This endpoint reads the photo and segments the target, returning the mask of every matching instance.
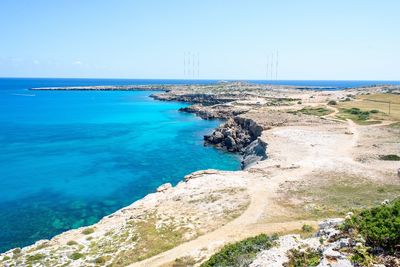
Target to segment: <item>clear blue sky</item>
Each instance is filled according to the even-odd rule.
[[[0,77],[92,77],[115,78],[183,78],[183,56],[185,51],[193,51],[200,54],[200,79],[265,79],[266,57],[272,51],[279,50],[279,79],[297,79],[400,80],[400,1],[396,0],[291,0],[204,0],[200,1],[176,0],[120,0],[116,1],[82,0],[0,0]]]

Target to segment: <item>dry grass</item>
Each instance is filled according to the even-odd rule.
[[[137,238],[139,241],[133,249],[119,251],[110,266],[125,266],[131,263],[145,259],[170,249],[183,242],[184,240],[184,233],[186,229],[172,224],[164,225],[161,227],[156,227],[157,219],[152,216],[146,221],[141,221],[136,223],[135,226],[137,230]]]
[[[380,112],[370,115],[371,120],[387,120],[400,121],[400,95],[394,94],[374,94],[372,95],[361,95],[357,97],[355,101],[351,101],[339,102],[338,105],[339,108],[344,108],[348,109],[353,108],[358,108],[364,111],[378,110]],[[391,102],[390,115],[389,112],[389,103],[375,102],[380,101]]]
[[[323,173],[307,178],[302,181],[290,182],[283,184],[281,190],[280,197],[276,199],[276,205],[282,209],[281,216],[273,219],[279,221],[284,220],[321,219],[325,218],[345,215],[348,211],[364,208],[379,204],[385,199],[394,199],[400,195],[400,184],[374,182],[361,177],[353,176],[343,173]]]

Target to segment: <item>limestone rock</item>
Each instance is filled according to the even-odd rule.
[[[172,184],[170,183],[166,183],[162,185],[157,188],[157,192],[163,192],[171,188],[172,188]]]
[[[187,182],[192,179],[198,178],[204,175],[209,175],[221,173],[217,170],[209,169],[207,170],[197,171],[185,176],[184,179],[185,182]]]

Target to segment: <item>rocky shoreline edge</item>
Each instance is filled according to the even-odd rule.
[[[216,119],[225,121],[210,134],[204,136],[204,144],[213,146],[219,149],[233,153],[238,153],[241,157],[241,168],[245,169],[253,165],[259,161],[267,159],[267,143],[263,141],[259,138],[264,130],[264,128],[252,119],[244,118],[239,115],[247,111],[238,111],[229,105],[226,105],[227,102],[235,101],[235,98],[226,98],[220,99],[218,96],[206,94],[188,94],[177,96],[167,92],[160,94],[153,94],[149,96],[156,100],[165,101],[175,101],[193,104],[178,110],[181,112],[191,113],[205,120]]]
[[[222,95],[202,93],[175,93],[183,88],[181,86],[167,85],[123,85],[119,86],[79,86],[57,87],[46,87],[30,88],[30,90],[39,91],[162,91],[162,93],[151,94],[150,97],[156,100],[163,101],[173,101],[186,103],[190,103],[190,106],[179,109],[180,112],[192,113],[205,120],[218,119],[225,122],[219,126],[211,134],[203,136],[205,145],[210,145],[228,152],[240,154],[241,158],[241,168],[245,169],[259,161],[267,159],[267,144],[258,138],[264,129],[253,120],[239,116],[249,110],[247,109],[240,110],[236,107],[231,106],[229,103],[237,100],[237,95],[233,94],[226,94]]]
[[[317,220],[341,216],[346,212],[360,206],[367,206],[384,199],[393,199],[400,188],[393,174],[396,162],[384,162],[377,157],[382,154],[393,154],[398,146],[397,120],[384,121],[380,125],[358,126],[351,120],[339,120],[340,108],[359,104],[363,97],[387,97],[386,93],[400,93],[397,87],[356,88],[342,91],[300,91],[287,87],[237,83],[199,85],[166,86],[165,90],[156,89],[152,97],[156,100],[185,102],[192,104],[179,111],[192,113],[204,119],[224,119],[223,123],[210,134],[204,137],[205,144],[241,154],[243,158],[242,166],[246,170],[228,171],[207,170],[189,174],[175,186],[167,183],[159,186],[155,192],[103,218],[96,224],[64,232],[49,240],[41,240],[30,246],[11,250],[0,255],[0,261],[9,266],[16,264],[43,264],[50,266],[177,266],[199,266],[227,244],[262,235],[279,234],[282,238],[281,245],[288,242],[303,245],[286,234],[296,233],[307,226],[316,227]],[[260,254],[254,262],[255,266],[270,266],[268,251]],[[346,259],[349,255],[339,254],[328,249],[328,264]],[[270,250],[273,262],[279,254],[276,250]],[[337,239],[331,241],[326,249],[336,244]],[[356,207],[353,201],[360,198],[360,204]],[[268,160],[261,160],[267,156],[266,149],[268,145]],[[321,247],[321,251],[325,257],[325,247]],[[286,249],[280,255],[287,256]],[[348,248],[340,245],[339,250]],[[353,242],[349,249],[353,249]]]

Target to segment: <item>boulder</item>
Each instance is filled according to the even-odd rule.
[[[236,141],[232,138],[234,137],[228,136],[229,137],[225,138],[224,143],[228,150],[233,150],[235,147],[236,145]]]

